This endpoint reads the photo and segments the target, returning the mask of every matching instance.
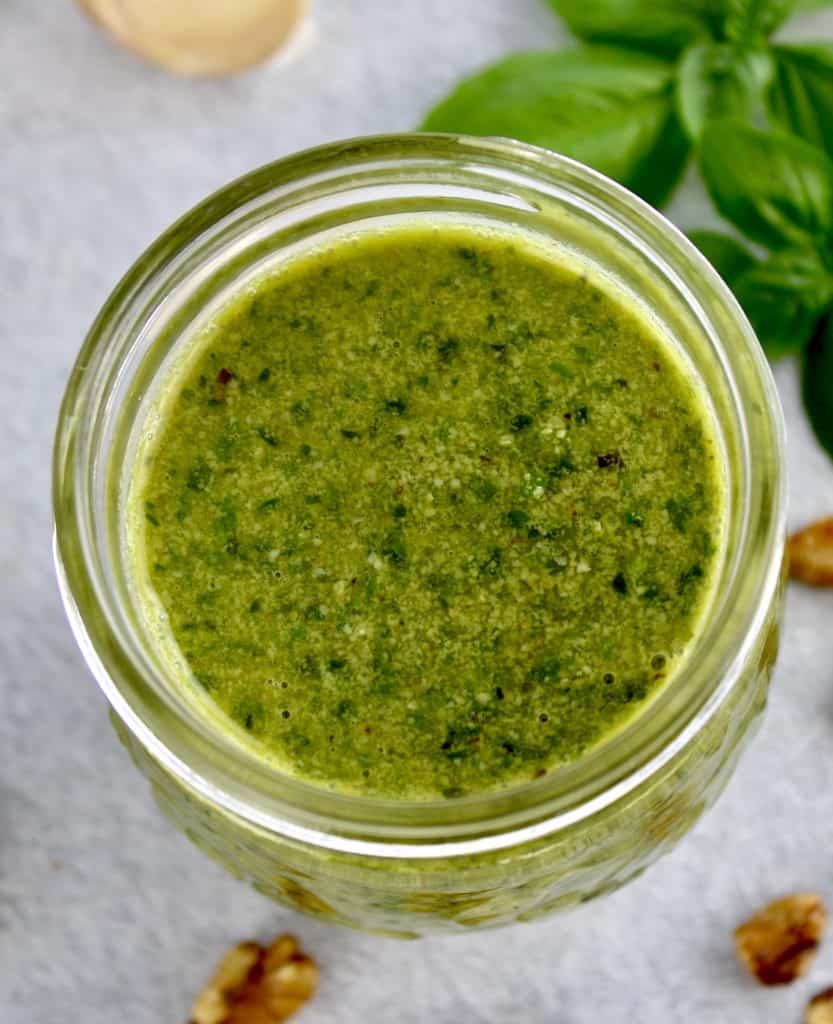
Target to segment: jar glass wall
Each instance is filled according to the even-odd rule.
[[[730,292],[700,255],[666,220],[622,188],[575,162],[512,141],[414,135],[356,140],[324,147],[267,166],[228,186],[181,219],[148,250],[119,284],[90,331],[72,375],[61,413],[55,451],[56,562],[63,596],[79,645],[112,706],[120,734],[149,778],[164,809],[202,848],[271,897],[346,924],[400,934],[497,924],[536,916],[610,890],[642,870],[679,838],[722,789],[742,740],[762,709],[775,651],[781,589],[785,499],[783,428],[777,396],[761,349]],[[684,665],[641,715],[579,760],[545,777],[510,790],[439,802],[403,803],[333,793],[282,774],[202,716],[174,675],[133,586],[124,530],[124,501],[138,434],[154,395],[184,346],[210,312],[275,263],[346,232],[366,231],[401,220],[470,222],[533,235],[601,274],[652,317],[700,382],[716,426],[728,481],[725,551],[709,610]]]

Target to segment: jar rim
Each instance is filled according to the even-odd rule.
[[[731,292],[694,246],[664,217],[626,189],[574,160],[512,140],[443,135],[411,134],[359,138],[325,145],[270,163],[230,183],[185,214],[140,256],[107,300],[85,340],[69,381],[59,417],[53,464],[54,548],[60,589],[70,622],[88,665],[119,718],[156,761],[201,799],[250,824],[304,843],[348,853],[393,858],[446,857],[506,848],[563,830],[613,804],[668,765],[702,729],[733,691],[765,622],[780,579],[786,508],[784,425],[774,381],[756,337]],[[751,479],[757,480],[757,507],[746,507],[748,550],[738,554],[731,582],[743,604],[731,636],[720,633],[721,651],[710,651],[710,663],[687,663],[664,688],[691,691],[684,712],[651,737],[642,713],[612,742],[620,747],[614,758],[604,743],[606,763],[592,751],[541,781],[438,803],[403,803],[332,792],[283,776],[216,732],[209,736],[203,723],[166,703],[163,680],[151,679],[121,626],[107,569],[108,550],[96,531],[104,513],[92,478],[101,472],[96,445],[104,445],[108,391],[137,349],[129,324],[145,324],[156,311],[155,300],[171,280],[187,278],[200,264],[201,253],[222,245],[222,233],[239,221],[254,230],[276,198],[290,211],[311,189],[351,190],[365,172],[407,183],[416,168],[432,168],[439,174],[485,173],[508,199],[529,187],[556,200],[568,195],[623,224],[666,272],[679,278],[704,316],[712,312],[712,333],[720,344],[716,313],[734,330],[734,350],[726,354],[731,384],[733,362],[741,359],[754,384],[753,394],[736,396],[749,419],[744,447]],[[741,578],[751,565],[759,567],[754,586]],[[764,436],[770,458],[755,458]]]

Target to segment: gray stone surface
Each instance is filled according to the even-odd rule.
[[[404,944],[331,929],[271,905],[222,873],[162,819],[108,725],[104,703],[76,651],[59,604],[50,563],[49,461],[52,430],[64,382],[86,326],[123,270],[171,219],[226,180],[279,155],[336,137],[408,128],[460,73],[513,48],[561,45],[566,39],[541,0],[323,0],[315,5],[316,40],[295,60],[222,81],[183,81],[166,75],[113,48],[64,0],[4,0],[0,7],[0,806],[0,1020],[5,1024],[177,1024],[218,954],[237,938],[291,928],[315,951],[324,968],[321,995],[300,1019],[311,1024],[525,1021],[531,1024],[664,1023],[743,1024],[798,1020],[805,997],[833,980],[833,941],[824,948],[810,978],[785,991],[759,991],[742,976],[732,958],[729,929],[759,902],[794,887],[818,888],[833,900],[833,593],[790,592],[783,646],[766,723],[720,803],[670,857],[626,890],[569,916],[498,932]],[[793,366],[784,365],[777,374],[790,428],[791,525],[833,511],[833,466],[813,442],[800,410]],[[685,225],[707,220],[707,204],[691,182],[676,201],[672,213]],[[833,13],[799,20],[795,35],[833,35]]]

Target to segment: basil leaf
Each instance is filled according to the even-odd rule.
[[[731,238],[716,232],[694,230],[689,236],[732,289],[754,328],[769,358],[774,360],[804,347],[811,336],[819,319],[833,303],[833,277],[813,253],[789,252],[776,254],[764,262],[758,262],[743,245]]]
[[[721,0],[621,0],[550,0],[551,5],[566,22],[573,33],[588,42],[622,46],[668,57],[677,57],[688,45],[711,38],[720,21]]]
[[[741,274],[755,265],[756,260],[741,243],[730,237],[717,232],[703,230],[689,231],[689,238],[717,271],[730,288]]]
[[[727,43],[697,45],[687,51],[679,67],[677,87],[677,110],[684,128],[693,139],[698,139],[707,121],[722,117],[734,116],[744,119],[751,119],[763,105],[766,90],[773,76],[773,62],[768,49],[762,48],[741,53]]]
[[[791,14],[794,7],[794,0],[726,0],[726,18],[723,31],[727,40],[739,46],[747,46],[762,42]]]
[[[804,355],[802,379],[802,397],[807,414],[818,439],[827,452],[833,457],[833,327],[829,318],[815,335]]]
[[[833,301],[833,277],[814,254],[796,252],[779,253],[747,270],[736,279],[733,290],[752,324],[769,358],[774,360],[803,348],[810,339],[819,320]],[[829,385],[833,389],[833,377]]]
[[[774,48],[775,76],[768,97],[770,113],[773,119],[794,133],[823,148],[833,156],[833,43],[814,45],[778,46]]]
[[[662,205],[680,179],[689,155],[689,147],[673,108],[673,67],[663,60],[627,51],[600,47],[584,47],[569,51],[528,53],[512,56],[468,78],[426,116],[422,130],[511,137],[552,149],[588,164],[628,186],[654,205]]]
[[[798,247],[823,248],[833,228],[833,163],[822,151],[795,137],[781,132],[763,132],[733,118],[710,122],[703,133],[700,150],[700,167],[707,187],[720,213],[751,239],[771,249]]]

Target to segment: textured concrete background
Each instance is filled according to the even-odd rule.
[[[749,1024],[798,1021],[804,1001],[815,989],[833,983],[833,940],[824,948],[810,978],[784,991],[758,991],[734,965],[729,936],[733,924],[762,901],[794,887],[818,888],[833,899],[833,593],[790,592],[784,642],[766,723],[721,802],[670,857],[629,888],[567,917],[499,932],[403,944],[332,929],[275,907],[224,875],[165,822],[108,726],[104,704],[75,649],[60,607],[50,563],[49,458],[52,430],[64,382],[86,327],[122,271],[172,218],[230,178],[282,154],[337,137],[409,128],[458,75],[510,49],[561,45],[567,40],[541,0],[321,0],[315,6],[316,40],[294,61],[227,80],[196,82],[172,78],[111,47],[65,0],[4,0],[0,5],[0,722],[0,1020],[5,1024],[178,1024],[220,952],[239,938],[295,930],[323,964],[321,996],[298,1018],[307,1024],[455,1022]],[[777,371],[790,429],[791,525],[833,511],[833,465],[813,442],[800,410],[792,365]],[[686,226],[707,221],[707,205],[691,183],[674,204],[673,216]],[[833,37],[833,10],[796,23],[793,35]]]

